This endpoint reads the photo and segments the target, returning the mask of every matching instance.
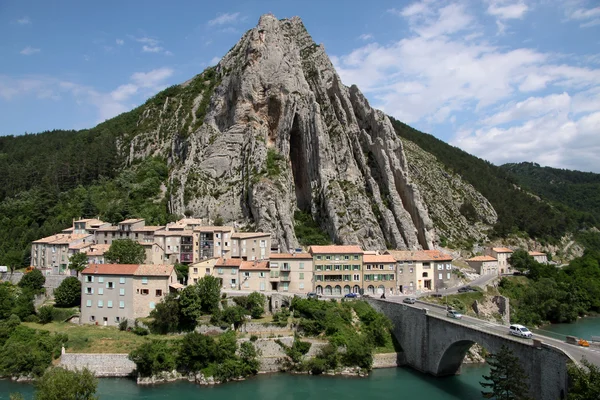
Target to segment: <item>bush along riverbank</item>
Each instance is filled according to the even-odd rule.
[[[373,353],[395,353],[397,349],[391,333],[391,321],[362,301],[341,302],[294,298],[289,308],[274,314],[273,324],[287,323],[290,317],[295,337],[293,341],[272,339],[280,347],[278,352],[286,355],[274,360],[278,370],[316,374],[343,374],[361,376],[367,375],[373,367]],[[254,345],[258,339],[255,335],[248,340],[237,340],[237,331],[232,329],[218,336],[210,336],[195,332],[188,333],[179,340],[153,340],[146,342],[130,353],[129,357],[136,365],[138,384],[150,384],[185,379],[200,384],[214,384],[243,379],[258,373],[261,368],[261,351]],[[235,329],[244,325],[230,321]],[[309,355],[314,340],[319,343]]]

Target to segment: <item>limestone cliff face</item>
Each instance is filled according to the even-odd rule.
[[[247,32],[215,67],[181,85],[169,89],[147,103],[136,134],[128,148],[130,161],[149,155],[167,156],[170,167],[170,179],[167,192],[171,212],[211,218],[222,217],[225,222],[252,223],[257,230],[271,231],[283,251],[299,245],[294,233],[294,210],[310,213],[335,242],[341,244],[359,244],[368,249],[397,248],[401,249],[432,248],[437,237],[427,207],[409,169],[403,145],[385,114],[371,108],[357,87],[347,87],[342,84],[322,46],[315,44],[298,18],[279,20],[271,15],[263,15],[255,28]]]

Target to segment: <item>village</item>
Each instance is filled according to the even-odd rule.
[[[79,275],[82,282],[81,323],[88,324],[117,325],[122,321],[146,317],[166,295],[197,283],[203,276],[213,276],[219,279],[223,293],[240,294],[255,292],[322,297],[387,296],[416,296],[454,287],[465,283],[465,275],[453,262],[453,256],[440,250],[364,250],[358,245],[314,245],[283,253],[272,243],[270,232],[242,232],[231,226],[206,226],[201,219],[185,218],[165,226],[146,226],[144,219],[128,219],[114,225],[95,219],[74,220],[72,226],[55,235],[34,241],[31,250],[31,269],[38,269],[57,286],[66,277]],[[513,273],[508,260],[513,250],[502,247],[490,247],[481,255],[464,260],[476,275],[493,277]],[[144,264],[108,264],[104,255],[117,240],[130,240],[140,244],[145,250]],[[80,273],[70,267],[71,256],[79,253],[86,254],[88,266]],[[536,261],[544,263],[547,259],[544,253],[528,252]],[[187,277],[178,277],[175,265],[187,266]]]

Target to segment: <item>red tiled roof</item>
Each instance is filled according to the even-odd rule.
[[[243,261],[240,266],[240,270],[269,270],[268,262],[266,261],[254,262],[256,261]]]
[[[82,275],[134,275],[139,265],[135,264],[92,264],[81,272]]]
[[[215,267],[240,267],[240,266],[243,261],[243,260],[239,258],[235,258],[225,259],[220,258],[215,265]]]
[[[391,255],[398,261],[452,261],[452,256],[444,253],[438,250],[417,250],[413,251],[407,250],[408,251],[394,250],[388,250],[387,253]]]
[[[478,256],[465,260],[468,262],[482,262],[493,261],[497,261],[497,259],[493,257],[489,256],[485,255],[487,256]]]
[[[260,237],[269,236],[270,238],[270,233],[258,232],[237,232],[232,234],[232,238],[240,239],[244,239],[256,237]]]
[[[173,265],[161,265],[143,264],[138,266],[138,267],[134,273],[134,275],[139,276],[169,276],[172,274],[174,267]]]
[[[301,259],[312,259],[312,255],[308,253],[297,253],[293,254],[289,253],[271,253],[269,257],[271,259],[296,259],[294,258]]]
[[[57,245],[69,244],[74,241],[86,238],[91,236],[91,234],[86,233],[84,234],[58,234],[47,237],[35,241],[32,243],[59,244]]]
[[[129,224],[136,223],[141,221],[145,221],[143,219],[139,219],[133,218],[131,219],[127,219],[120,222],[118,223],[121,224]]]
[[[366,263],[395,263],[396,259],[391,255],[387,254],[388,255],[364,255],[363,258],[363,262]]]
[[[547,256],[546,253],[539,252],[535,251],[531,251],[530,250],[529,255],[534,256]]]
[[[310,246],[308,251],[312,254],[318,253],[325,254],[362,254],[363,252],[360,246],[354,245],[331,245],[327,246]]]
[[[499,247],[492,248],[492,250],[497,253],[513,253],[513,250],[509,249],[510,248],[500,247]]]

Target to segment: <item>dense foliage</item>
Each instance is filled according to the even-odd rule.
[[[79,306],[81,302],[81,283],[78,278],[74,277],[69,277],[64,280],[61,283],[54,291],[54,296],[57,307],[70,307]]]
[[[140,376],[152,376],[164,371],[171,371],[175,369],[183,373],[194,373],[201,372],[206,376],[211,376],[221,381],[227,381],[236,378],[257,374],[259,365],[257,351],[252,343],[248,341],[244,342],[238,347],[235,331],[229,331],[216,338],[194,332],[187,333],[180,341],[160,341],[156,340],[145,343],[130,353],[129,358],[136,363],[136,367]]]
[[[65,400],[95,400],[99,398],[95,394],[97,390],[98,379],[94,377],[93,373],[87,369],[72,371],[58,367],[54,367],[46,371],[41,378],[38,379],[35,384],[36,388],[35,400],[54,400],[58,399]]]
[[[21,279],[18,284],[18,286],[25,290],[31,291],[33,293],[38,293],[42,292],[45,281],[46,280],[41,271],[37,269],[35,269],[26,273]]]
[[[568,372],[570,381],[569,386],[568,400],[577,400],[600,399],[600,368],[597,366],[584,359],[581,360],[582,365],[581,367],[574,364],[568,364]]]
[[[332,244],[331,240],[328,234],[322,230],[318,223],[314,221],[312,217],[309,213],[297,210],[294,214],[294,232],[300,244],[304,246],[315,245],[327,245]]]
[[[266,300],[266,297],[263,293],[254,292],[247,296],[237,296],[233,298],[234,302],[246,310],[252,318],[256,319],[261,318],[264,313],[264,309]]]
[[[482,392],[484,398],[493,398],[499,400],[529,400],[527,376],[517,357],[504,345],[498,353],[489,355],[487,362],[490,367],[489,375],[483,375],[484,382],[480,383],[483,388],[488,390]]]
[[[567,266],[561,268],[551,265],[537,263],[529,255],[516,252],[518,257],[513,256],[517,262],[518,268],[525,272],[526,281],[504,278],[500,281],[499,289],[502,294],[510,298],[512,307],[511,318],[514,322],[537,325],[547,322],[571,322],[590,312],[600,312],[600,252],[593,250],[586,250],[583,256],[574,260]]]
[[[589,212],[577,211],[564,204],[556,204],[552,205],[535,197],[517,187],[518,182],[509,172],[486,161],[469,154],[436,138],[431,135],[420,132],[390,117],[397,134],[403,138],[413,142],[426,151],[434,155],[450,171],[459,175],[466,181],[471,184],[490,201],[498,215],[498,221],[494,227],[494,235],[501,237],[520,231],[525,232],[531,237],[554,242],[568,232],[575,232],[579,229],[595,225],[596,221]]]
[[[13,314],[22,320],[35,313],[33,302],[34,297],[32,291],[25,289],[23,289],[8,282],[0,282],[0,320],[8,319]]]
[[[596,224],[600,221],[600,174],[547,167],[543,167],[534,163],[524,162],[516,164],[506,164],[501,167],[509,172],[521,186],[526,188],[546,200],[557,203],[561,203],[580,212],[592,214]]]
[[[144,247],[137,242],[130,239],[121,239],[113,241],[109,249],[105,254],[105,256],[107,263],[124,264],[140,264],[144,263],[146,257]]]

